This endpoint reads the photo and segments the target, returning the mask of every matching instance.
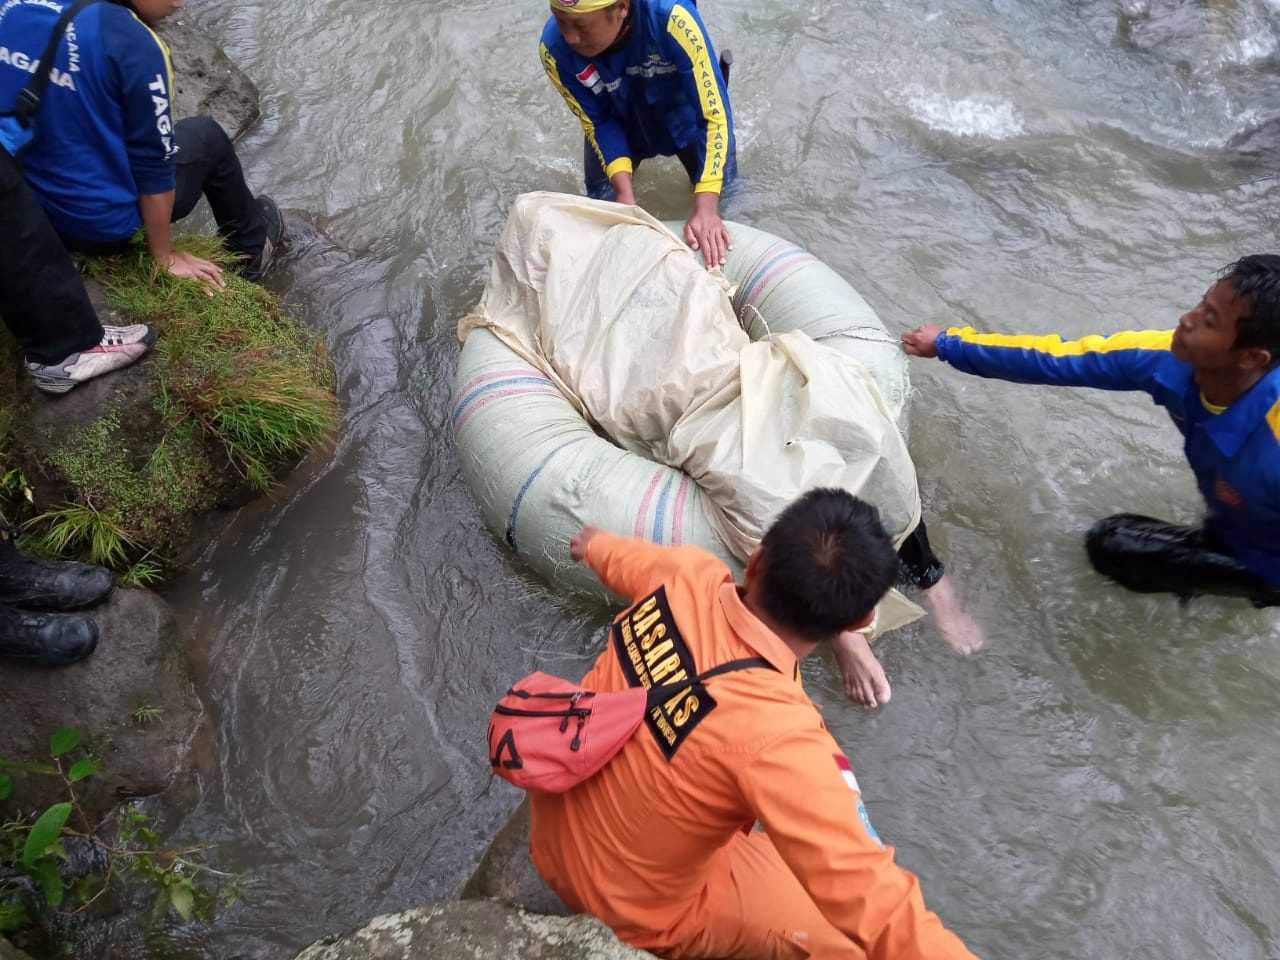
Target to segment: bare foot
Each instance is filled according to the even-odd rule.
[[[933,617],[939,633],[948,644],[961,653],[970,654],[980,649],[985,644],[982,630],[975,618],[961,603],[955,593],[951,577],[945,574],[937,583],[922,592],[921,596]]]
[[[840,633],[833,644],[834,652],[843,677],[845,691],[849,698],[865,706],[874,707],[887,703],[891,695],[890,685],[882,667],[873,653],[865,636],[852,630]]]

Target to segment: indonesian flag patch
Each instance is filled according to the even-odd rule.
[[[600,76],[594,64],[588,64],[586,68],[575,75],[577,80],[593,92],[597,92],[602,83]]]
[[[857,809],[860,820],[864,828],[872,839],[880,846],[885,846],[871,824],[863,802],[860,788],[850,762],[841,754],[835,754],[833,757],[843,779],[848,787],[855,793]]]

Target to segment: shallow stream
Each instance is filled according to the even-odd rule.
[[[333,348],[345,418],[332,449],[310,460],[279,494],[240,512],[173,595],[209,660],[199,686],[220,731],[217,772],[176,833],[216,841],[218,863],[243,875],[247,899],[189,942],[194,956],[283,959],[323,935],[457,891],[517,796],[491,781],[482,744],[487,709],[509,680],[537,664],[571,674],[593,655],[606,614],[557,598],[484,529],[458,473],[447,422],[456,354],[455,321],[479,299],[493,242],[514,196],[531,188],[577,191],[580,138],[536,60],[545,3],[472,5],[426,0],[193,0],[187,11],[260,86],[264,119],[240,146],[249,179],[288,207],[308,209],[341,247],[293,273],[291,294]],[[1089,571],[1080,538],[1096,517],[1126,509],[1190,522],[1200,507],[1172,425],[1145,397],[990,384],[917,360],[912,442],[933,534],[989,637],[985,651],[965,659],[949,651],[926,622],[889,637],[881,649],[895,689],[891,704],[871,714],[845,702],[830,659],[807,664],[807,681],[857,768],[872,822],[921,880],[928,903],[984,958],[1274,958],[1280,955],[1280,616],[1236,602],[1129,596]],[[1227,144],[1280,113],[1280,0],[801,0],[703,0],[712,39],[737,55],[731,86],[745,186],[724,213],[802,244],[847,276],[895,331],[926,321],[971,323],[983,329],[1071,334],[1173,324],[1234,257],[1280,248],[1280,141],[1268,160],[1233,159]],[[676,161],[647,163],[637,178],[639,201],[662,218],[683,217],[689,191]]]

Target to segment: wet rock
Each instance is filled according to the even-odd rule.
[[[573,916],[535,871],[529,853],[529,805],[526,799],[517,807],[489,847],[481,863],[464,888],[461,901],[432,903],[405,913],[374,918],[366,927],[344,936],[326,938],[304,951],[296,960],[479,960],[518,958],[522,960],[632,960],[652,956],[621,943],[601,922],[584,915]]]
[[[586,916],[565,918],[536,915],[491,901],[436,902],[403,913],[378,917],[362,928],[345,936],[326,938],[305,949],[295,960],[513,960],[642,960],[653,956],[621,943],[601,922]]]
[[[1176,46],[1189,38],[1204,37],[1206,15],[1201,0],[1130,0],[1117,11],[1117,38],[1124,45],[1143,50]]]
[[[94,654],[79,663],[55,669],[29,667],[0,661],[0,688],[3,692],[3,718],[0,722],[0,757],[46,762],[50,735],[61,727],[76,727],[101,763],[101,770],[76,785],[77,798],[91,823],[96,824],[125,798],[151,795],[173,788],[194,786],[193,772],[210,768],[214,743],[211,723],[193,689],[183,647],[185,638],[166,602],[149,591],[117,589],[107,602],[89,613],[99,625],[101,638]],[[0,804],[0,821],[8,814],[43,810],[47,805],[67,799],[67,789],[58,777],[15,771],[13,796]]]
[[[530,810],[526,798],[516,809],[491,844],[478,867],[462,891],[462,899],[492,899],[541,914],[570,917],[570,912],[543,880],[532,863],[529,850]]]
[[[173,111],[175,119],[207,114],[215,119],[234,140],[241,136],[261,116],[257,89],[245,74],[226,57],[225,53],[184,19],[170,18],[162,22],[158,31],[170,49],[174,72],[174,90]]]

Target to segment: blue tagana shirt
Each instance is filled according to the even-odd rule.
[[[580,122],[590,147],[595,151],[607,176],[633,170],[633,160],[673,155],[693,144],[699,150],[695,192],[720,192],[731,149],[732,119],[725,83],[704,26],[693,4],[672,0],[634,0],[630,33],[617,48],[590,59],[577,55],[564,40],[552,16],[542,34],[540,52],[546,74]]]
[[[1173,331],[1131,331],[1064,342],[1058,336],[1014,336],[978,333],[967,327],[949,329],[935,339],[939,357],[964,372],[1017,382],[1144,391],[1167,410],[1184,437],[1184,451],[1207,507],[1205,526],[1221,538],[1236,559],[1266,581],[1280,585],[1280,368],[1273,369],[1231,406],[1218,411],[1204,403],[1191,366],[1175,358],[1170,351]]]
[[[175,181],[171,102],[172,72],[167,49],[160,39],[126,7],[105,1],[91,4],[77,14],[59,48],[47,91],[38,113],[36,137],[21,157],[28,181],[54,225],[61,233],[97,243],[128,238],[141,224],[138,196],[172,191]],[[0,102],[7,110],[28,81],[64,6],[54,0],[15,0],[0,7]]]

